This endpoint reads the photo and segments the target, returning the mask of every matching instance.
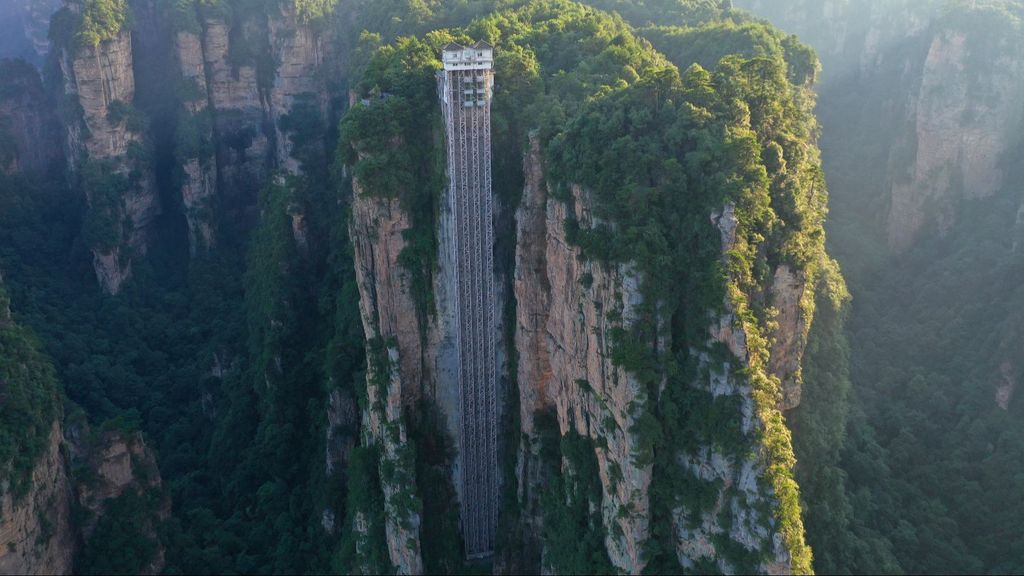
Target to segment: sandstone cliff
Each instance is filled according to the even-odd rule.
[[[837,140],[826,147],[837,151],[835,170],[828,166],[831,178],[842,188],[860,186],[871,203],[876,192],[887,206],[886,227],[889,249],[899,254],[912,246],[926,229],[943,236],[955,223],[963,202],[992,196],[1005,185],[1006,156],[1014,150],[1024,113],[1018,103],[1024,94],[1023,54],[1019,25],[986,5],[961,6],[951,13],[941,2],[855,2],[847,0],[775,2],[744,0],[736,4],[768,19],[810,43],[822,57],[824,69],[821,89],[826,141]],[[888,169],[845,184],[844,162],[888,162]],[[839,158],[847,150],[856,155],[855,161]],[[839,141],[853,138],[858,144],[845,146]]]
[[[71,572],[76,546],[76,535],[72,525],[71,510],[72,490],[65,459],[62,429],[58,423],[53,424],[47,449],[32,470],[29,493],[17,498],[6,492],[0,497],[0,574],[65,574]]]
[[[118,430],[94,432],[85,423],[69,426],[69,449],[73,466],[74,499],[80,512],[75,527],[88,552],[99,523],[112,521],[106,518],[115,501],[125,496],[139,497],[146,503],[140,516],[115,516],[113,522],[132,522],[135,528],[156,544],[152,557],[139,569],[146,574],[159,574],[164,566],[164,548],[158,537],[157,527],[170,515],[170,500],[163,494],[161,476],[153,453],[146,445],[140,432],[130,433]]]
[[[177,152],[184,173],[181,195],[189,232],[189,247],[193,255],[204,252],[215,245],[215,204],[217,196],[218,169],[213,147],[213,128],[208,108],[209,96],[201,40],[198,35],[182,30],[175,35],[175,48],[184,84],[183,104],[185,109],[185,116],[179,120]]]
[[[42,62],[49,49],[48,29],[50,17],[59,7],[61,0],[7,0],[4,5],[4,11],[0,16],[0,58],[22,58],[33,63]]]
[[[284,3],[259,11],[247,11],[229,20],[222,14],[197,4],[194,8],[195,26],[176,31],[175,48],[187,95],[178,129],[178,152],[184,175],[181,194],[188,221],[194,254],[214,245],[219,219],[225,217],[246,222],[255,218],[256,195],[276,169],[291,175],[302,173],[302,162],[309,159],[306,151],[313,150],[318,164],[327,163],[325,145],[328,93],[323,69],[331,54],[329,34],[299,20],[289,4]],[[296,133],[313,125],[312,133]]]
[[[60,574],[70,572],[76,547],[71,510],[72,491],[64,451],[58,385],[51,362],[38,349],[31,335],[13,321],[7,294],[0,274],[0,434],[4,439],[3,456],[0,460],[0,574]]]
[[[526,162],[526,187],[517,218],[516,278],[518,376],[523,441],[517,469],[524,520],[535,534],[543,520],[536,503],[546,481],[539,453],[542,442],[536,422],[539,413],[555,412],[560,435],[574,432],[593,441],[601,488],[600,508],[608,557],[617,569],[631,574],[645,570],[645,548],[651,532],[651,490],[654,468],[637,457],[643,443],[638,407],[649,399],[635,376],[613,362],[616,333],[636,321],[636,309],[642,302],[641,279],[629,264],[612,267],[586,259],[566,238],[566,221],[571,218],[586,228],[593,224],[587,192],[575,185],[570,205],[549,197],[538,143],[533,141]],[[720,553],[723,546],[739,546],[760,557],[758,570],[776,574],[792,571],[791,559],[769,511],[779,505],[767,478],[768,455],[760,447],[740,457],[709,444],[679,455],[678,465],[706,486],[715,486],[711,508],[695,509],[682,504],[671,513],[679,564],[692,570],[712,564],[726,573],[742,569]],[[709,348],[724,344],[734,360],[717,360],[705,353],[698,353],[704,376],[690,385],[736,408],[744,437],[759,437],[764,426],[758,415],[771,413],[775,407],[757,408],[751,382],[738,374],[767,368],[765,377],[783,382],[780,409],[790,409],[799,404],[801,363],[810,311],[805,307],[806,283],[804,272],[779,265],[766,297],[777,313],[767,367],[749,355],[746,330],[731,302],[725,302],[725,313],[711,322]],[[730,205],[711,217],[722,233],[722,254],[729,253],[735,240],[736,217]]]
[[[934,32],[921,73],[919,90],[911,98],[906,149],[912,150],[912,162],[907,169],[894,162],[889,229],[890,246],[899,251],[908,248],[925,226],[935,226],[941,235],[949,230],[956,218],[958,205],[963,200],[990,197],[1004,185],[1003,157],[1017,142],[1024,115],[1020,102],[1024,94],[1024,52],[1005,42],[998,54],[985,54],[983,39],[960,30],[942,27]],[[908,156],[897,149],[893,155],[903,159]]]
[[[0,81],[3,85],[0,91],[0,171],[7,173],[39,174],[52,170],[59,170],[61,137],[58,123],[48,96],[44,90],[37,70],[24,62],[0,60]]]
[[[416,309],[411,297],[409,273],[399,264],[399,256],[405,245],[403,234],[412,224],[396,199],[377,199],[364,194],[357,182],[353,184],[354,194],[350,234],[354,247],[356,278],[360,294],[360,310],[368,346],[367,399],[363,412],[364,444],[381,446],[381,469],[387,467],[392,473],[380,472],[385,501],[385,517],[388,547],[391,560],[401,574],[419,574],[423,572],[423,563],[420,551],[419,510],[411,508],[409,500],[417,500],[412,465],[408,458],[407,425],[403,418],[404,409],[420,397],[421,383],[424,378],[421,333]]]
[[[871,74],[883,61],[891,58],[893,51],[905,43],[907,39],[927,30],[933,13],[940,3],[933,0],[899,0],[887,2],[877,2],[858,0],[798,0],[783,2],[771,0],[738,0],[733,4],[768,20],[814,47],[824,64],[823,81],[828,82],[852,75]]]
[[[536,412],[555,410],[561,435],[574,431],[586,438],[600,439],[605,448],[596,452],[604,495],[600,504],[606,532],[606,547],[613,564],[625,573],[639,573],[644,569],[643,546],[649,531],[648,491],[652,473],[651,465],[638,466],[633,458],[638,438],[631,432],[636,423],[632,406],[645,394],[633,376],[613,363],[611,357],[612,331],[633,321],[633,309],[640,301],[638,279],[627,265],[608,270],[600,264],[583,261],[578,249],[566,242],[564,225],[569,208],[562,202],[548,199],[537,141],[533,142],[526,164],[527,183],[518,219],[516,290],[517,302],[517,347],[519,354],[519,383],[522,430],[528,445],[520,459],[534,461],[520,466],[520,471],[542,469],[536,455],[539,445],[534,421]],[[574,188],[576,218],[584,225],[590,224],[585,191]],[[537,479],[519,478],[520,484],[536,499]],[[623,517],[619,510],[631,511]]]
[[[62,48],[59,60],[66,95],[73,103],[64,103],[78,118],[66,124],[68,163],[78,174],[89,205],[87,220],[87,240],[92,250],[95,270],[101,289],[115,295],[131,275],[133,258],[146,254],[151,233],[151,225],[162,209],[146,147],[143,131],[144,123],[133,106],[135,91],[131,32],[125,30],[95,46],[81,45],[73,38]]]

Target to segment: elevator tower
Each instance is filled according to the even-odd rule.
[[[494,267],[494,241],[491,157],[491,100],[493,88],[493,48],[482,41],[470,46],[450,43],[442,51],[443,70],[438,73],[439,90],[446,125],[449,189],[446,198],[446,222],[453,227],[453,253],[448,256],[454,264],[459,385],[461,405],[461,419],[459,465],[461,472],[461,527],[467,555],[471,558],[485,557],[493,552],[500,500],[499,495],[497,430],[498,422],[498,376],[497,357],[498,305]]]

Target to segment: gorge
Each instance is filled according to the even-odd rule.
[[[4,45],[0,75],[0,573],[832,573],[1013,571],[1024,563],[1013,533],[1022,485],[1017,319],[1020,222],[1021,4],[1015,1],[803,0],[78,0],[20,0],[14,13],[25,41]],[[473,71],[444,75],[445,49],[493,50],[493,81]],[[456,130],[486,117],[486,144]],[[462,77],[472,78],[472,113],[455,106],[465,94]],[[51,13],[48,42],[39,39],[39,13]]]

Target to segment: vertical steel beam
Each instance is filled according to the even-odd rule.
[[[494,248],[490,104],[493,73],[488,69],[461,69],[446,66],[438,75],[447,137],[449,187],[446,205],[451,214],[443,219],[453,240],[452,258],[456,296],[455,320],[459,386],[462,412],[460,466],[462,473],[462,529],[467,555],[471,557],[487,556],[493,552],[500,504],[497,443],[498,431],[497,363],[498,309],[493,252]]]

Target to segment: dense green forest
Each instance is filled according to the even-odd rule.
[[[817,113],[823,127],[821,146],[832,199],[829,233],[830,251],[842,262],[853,298],[844,332],[827,337],[826,326],[817,324],[805,368],[805,403],[793,414],[795,447],[828,457],[811,461],[820,469],[797,476],[807,500],[808,535],[819,571],[914,573],[1019,572],[1024,545],[1019,536],[1022,436],[1019,394],[1000,407],[996,391],[1019,378],[1019,222],[1016,218],[1021,201],[1019,137],[1011,138],[999,161],[1003,184],[985,199],[953,181],[955,221],[946,230],[931,225],[908,250],[894,254],[886,244],[892,184],[907,181],[919,145],[946,146],[955,136],[932,131],[930,143],[917,142],[908,101],[928,111],[963,105],[966,113],[948,118],[954,131],[977,129],[977,121],[1000,122],[1017,131],[1015,118],[995,111],[1003,97],[994,86],[1019,84],[1014,68],[1020,60],[1022,3],[1015,1],[876,3],[843,21],[850,35],[846,45],[837,45],[828,15],[797,2],[763,5],[763,13],[781,26],[785,22],[827,57]],[[964,43],[963,78],[954,78],[932,52],[940,40],[960,36]],[[945,85],[965,81],[964,94],[919,91],[926,61],[944,75]],[[896,38],[874,44],[877,61],[865,60],[857,49],[857,34],[894,32]],[[807,30],[785,17],[807,11]],[[810,498],[812,491],[836,491],[835,496]],[[823,431],[820,443],[807,428]],[[834,369],[848,359],[849,372]],[[831,503],[817,509],[813,501]]]
[[[293,143],[299,174],[276,173],[258,186],[255,226],[225,221],[217,250],[189,259],[183,214],[171,209],[157,219],[155,243],[121,296],[100,295],[89,250],[121,241],[116,207],[126,183],[99,163],[88,163],[80,173],[0,177],[0,461],[0,480],[19,494],[62,409],[82,411],[93,425],[141,430],[156,455],[173,511],[158,531],[170,573],[392,573],[384,528],[382,474],[409,478],[407,509],[422,513],[423,562],[430,573],[471,573],[492,568],[463,562],[450,470],[453,454],[432,406],[407,417],[413,439],[395,466],[383,466],[380,447],[361,445],[358,419],[334,430],[326,415],[333,398],[349,398],[368,411],[366,368],[383,366],[383,342],[364,341],[348,226],[353,176],[370,196],[398,199],[413,218],[400,264],[409,271],[419,316],[432,315],[440,195],[445,179],[435,78],[440,48],[450,41],[486,40],[498,48],[493,113],[495,194],[504,208],[497,229],[511,235],[523,184],[523,153],[530,135],[540,139],[552,192],[571,203],[571,183],[588,188],[600,227],[588,230],[567,222],[567,236],[586,259],[607,264],[634,261],[644,276],[644,322],[616,335],[614,362],[639,376],[649,397],[636,406],[643,445],[635,457],[654,466],[651,537],[644,552],[650,573],[680,573],[670,512],[682,504],[697,512],[712,508],[717,487],[679,469],[676,452],[710,446],[740,457],[758,441],[769,447],[768,489],[781,501],[775,523],[797,570],[830,573],[1013,572],[1024,563],[1021,535],[1024,447],[1019,399],[1002,409],[992,403],[992,378],[1020,342],[1021,269],[1014,234],[1021,190],[1009,184],[994,197],[967,203],[950,233],[893,258],[873,236],[884,237],[882,175],[861,168],[886,165],[899,125],[883,114],[865,120],[862,109],[898,97],[895,64],[872,85],[834,84],[812,92],[821,68],[815,52],[796,38],[716,0],[152,0],[157,12],[181,30],[200,30],[202,14],[218,14],[238,29],[285,4],[351,56],[329,84],[341,103],[350,89],[366,102],[323,118],[315,102],[303,101],[276,127]],[[554,478],[542,496],[547,566],[556,573],[612,573],[603,525],[594,441],[544,422],[542,456]],[[803,364],[803,403],[784,417],[776,409],[779,382],[766,376],[766,331],[773,321],[762,290],[779,264],[808,270],[815,318]],[[183,95],[142,89],[137,103],[111,107],[124,121],[153,131],[140,162],[152,162],[162,192],[180,185],[180,159],[212,154],[210,117],[169,112]],[[727,353],[706,344],[705,315],[732,306],[750,336],[750,380],[765,431],[756,438],[739,430],[735,397],[714,397],[684,384],[704,374],[692,350],[717,358]],[[152,544],[131,531],[152,505],[131,495],[116,502],[77,566],[88,573],[135,573],[154,555]],[[952,4],[941,23],[972,34],[971,52],[981,63],[1020,34],[1019,2]],[[132,13],[142,0],[80,0],[81,13],[58,17],[51,33],[57,45],[94,46],[137,24]],[[722,264],[718,233],[705,216],[725,202],[736,204],[738,241]],[[255,64],[264,90],[277,65],[263,44],[238,43],[233,64]],[[763,557],[722,539],[715,544],[738,571],[755,571]],[[825,249],[826,177],[835,197],[828,241],[850,279],[850,291]],[[331,436],[354,444],[345,467],[324,467]],[[497,546],[510,555],[523,546],[522,534],[508,528]],[[1005,160],[1009,182],[1021,182],[1020,150]],[[513,269],[514,241],[498,246],[499,268]],[[812,110],[824,121],[824,173],[814,145],[820,129]],[[294,215],[304,214],[308,239],[296,242]],[[501,525],[513,526],[517,512],[511,495]],[[0,163],[10,139],[0,125]],[[674,346],[661,351],[649,343],[668,337]],[[506,478],[514,478],[514,457],[506,457]],[[82,183],[96,194],[87,209]]]
[[[0,461],[0,482],[16,496],[23,496],[30,487],[32,469],[36,461],[51,444],[54,422],[60,411],[58,385],[54,368],[51,362],[40,349],[39,343],[31,332],[12,321],[9,306],[10,302],[4,287],[0,282],[0,357],[3,361],[0,365]]]
[[[317,455],[324,453],[324,405],[332,389],[358,395],[364,363],[346,226],[348,175],[331,165],[331,145],[300,150],[304,175],[280,179],[260,190],[259,227],[227,238],[217,253],[188,262],[180,246],[158,245],[140,265],[127,292],[115,299],[98,295],[92,282],[88,251],[100,233],[62,182],[5,183],[2,190],[2,266],[8,271],[19,317],[38,331],[54,360],[67,397],[98,423],[135,413],[156,452],[175,510],[161,532],[170,572],[313,572],[359,566],[388,571],[379,522],[368,546],[333,537],[321,527],[322,509],[346,511],[349,496],[359,507],[375,502],[374,450],[356,448],[349,468],[327,476]],[[592,258],[614,261],[627,251],[639,251],[655,298],[675,282],[692,283],[686,303],[693,310],[721,299],[731,278],[752,278],[757,238],[768,237],[771,257],[801,263],[822,259],[820,230],[823,196],[804,204],[784,199],[816,178],[812,158],[800,158],[789,144],[813,132],[806,89],[814,76],[814,58],[787,38],[738,16],[706,29],[687,27],[730,13],[721,3],[597,4],[642,25],[669,7],[678,27],[651,29],[679,69],[633,32],[627,21],[564,0],[527,2],[355,2],[356,21],[327,18],[328,2],[296,3],[302,15],[355,37],[365,28],[348,80],[361,91],[389,93],[386,102],[347,114],[340,130],[341,156],[374,194],[398,194],[419,217],[405,265],[420,275],[421,305],[429,309],[429,281],[434,255],[434,205],[441,182],[435,149],[405,147],[367,164],[350,155],[353,145],[387,147],[390,134],[403,133],[408,141],[428,143],[437,117],[433,77],[438,49],[450,39],[482,38],[499,45],[498,73],[504,79],[495,96],[496,141],[508,151],[495,167],[498,197],[514,207],[521,189],[520,151],[529,130],[539,126],[558,179],[581,181],[607,197],[599,208],[625,228],[621,245],[600,245],[582,235],[577,240]],[[760,199],[749,206],[750,240],[729,276],[715,270],[710,242],[690,260],[674,258],[665,250],[677,242],[698,245],[708,241],[706,225],[673,230],[672,219],[685,216],[687,202],[665,192],[676,188],[709,205],[730,194],[743,203],[749,185]],[[595,494],[577,483],[588,474],[582,460],[578,474],[552,488],[580,493],[584,500],[554,498],[548,544],[576,538],[582,520],[595,547],[604,528],[578,516]],[[132,22],[125,2],[90,1],[75,29],[82,44],[96,44]],[[427,540],[426,565],[441,572],[459,569],[458,545],[444,508],[425,512],[426,533],[448,536]],[[301,257],[291,232],[289,212],[298,205],[310,216],[314,245],[329,247]],[[761,165],[762,147],[800,167],[788,181],[767,182]],[[630,132],[615,148],[621,173],[601,177],[599,149],[607,135]],[[113,571],[137,571],[140,556],[93,549],[84,556],[125,563],[102,565]],[[803,548],[798,505],[792,492],[783,531],[795,550]],[[330,128],[296,117],[287,125],[295,142],[310,142]],[[559,571],[608,570],[585,554],[552,559]],[[672,421],[650,430],[651,455],[679,441]],[[674,479],[658,492],[670,501],[689,497],[687,479]],[[658,569],[679,570],[674,558],[655,543],[650,552]],[[639,371],[668,359],[630,358],[624,342],[622,363]],[[738,181],[701,182],[699,175],[711,170],[735,171]],[[262,6],[203,2],[202,9],[263,10]],[[162,234],[180,239],[178,216],[164,216]],[[566,459],[585,452],[570,437],[556,448]],[[715,35],[728,41],[715,52],[691,43]],[[751,78],[770,76],[772,91],[753,93]],[[467,27],[389,42],[392,38],[454,25]],[[698,410],[704,398],[678,398],[679,409]],[[767,123],[738,133],[745,114]],[[578,166],[563,159],[570,149],[588,160]],[[641,144],[636,135],[653,129],[660,139]],[[710,139],[709,148],[690,150],[685,142]],[[788,491],[793,478],[778,477],[775,490]],[[430,470],[428,450],[428,460],[417,464],[418,482]],[[660,145],[673,151],[663,162],[652,151]],[[623,185],[633,197],[620,199],[610,193]],[[666,102],[654,115],[646,111],[650,102]],[[714,423],[700,434],[722,435]],[[685,273],[696,262],[705,274]],[[772,224],[780,216],[798,226]]]

